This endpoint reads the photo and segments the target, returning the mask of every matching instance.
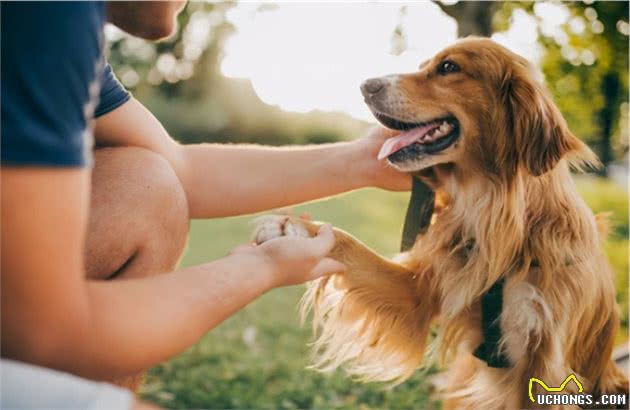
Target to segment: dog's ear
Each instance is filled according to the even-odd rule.
[[[529,173],[536,176],[541,175],[553,168],[561,158],[570,153],[574,154],[584,162],[590,162],[594,155],[589,148],[570,132],[565,120],[541,83],[534,79],[534,74],[527,64],[516,64],[505,77],[502,86],[503,101],[507,114],[508,126],[516,158]]]

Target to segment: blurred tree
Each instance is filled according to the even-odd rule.
[[[436,4],[441,8],[443,12],[452,17],[458,22],[458,36],[463,37],[471,35],[476,35],[490,37],[493,32],[492,20],[495,13],[501,6],[501,2],[491,1],[473,1],[447,2],[437,1]]]
[[[128,36],[113,27],[108,27],[107,31],[110,49],[108,58],[122,83],[133,92],[135,97],[148,107],[172,135],[182,142],[258,142],[267,144],[316,143],[334,141],[356,135],[365,129],[366,123],[339,113],[327,113],[317,112],[306,114],[288,113],[266,104],[259,98],[248,80],[227,78],[222,75],[220,69],[225,41],[235,29],[226,16],[235,3],[231,2],[208,3],[204,2],[189,2],[178,18],[178,31],[167,40],[159,43],[152,43]],[[272,4],[260,4],[256,11],[263,12],[274,8]]]
[[[230,2],[213,3],[199,2],[190,2],[178,17],[178,24],[176,33],[164,41],[153,43],[129,36],[111,27],[107,34],[110,45],[108,58],[124,85],[128,88],[141,93],[148,89],[158,90],[167,96],[172,96],[186,94],[187,97],[199,97],[201,93],[197,87],[186,86],[185,81],[191,79],[209,81],[218,76],[218,65],[223,44],[233,29],[225,17],[226,12],[235,4]]]
[[[544,24],[544,8],[534,2],[509,2],[463,1],[454,3],[436,2],[443,11],[457,21],[460,36],[473,35],[490,36],[493,32],[508,30],[514,10],[522,10],[535,18],[538,23],[539,41],[543,48],[543,54],[540,62],[550,90],[573,131],[591,145],[597,152],[604,165],[608,165],[615,157],[628,151],[627,123],[628,119],[628,43],[629,26],[628,21],[628,2],[595,2],[591,1],[556,3],[556,7],[565,8],[567,18],[560,26],[550,27]]]
[[[288,115],[263,103],[246,80],[226,79],[220,72],[223,44],[234,29],[225,15],[235,3],[190,2],[178,18],[179,25],[176,35],[164,42],[154,44],[130,37],[110,27],[107,34],[111,45],[109,58],[122,82],[159,117],[173,134],[190,141],[214,140],[249,141],[263,140],[272,143],[320,141],[323,134],[329,140],[356,133],[360,125],[346,121],[343,127],[322,128],[321,121],[304,120],[308,116]],[[448,15],[456,19],[460,36],[475,34],[489,36],[494,32],[508,30],[516,12],[526,13],[537,21],[542,54],[539,63],[547,79],[548,86],[573,131],[596,149],[605,165],[627,150],[628,95],[628,2],[597,2],[590,4],[582,2],[552,3],[467,1],[455,2],[435,2]],[[399,55],[407,48],[407,42],[402,17],[392,36],[392,52]],[[551,5],[564,10],[565,18],[560,26],[545,23],[545,13]],[[406,6],[401,6],[401,16],[405,14]],[[260,5],[261,10],[272,5]],[[331,125],[339,121],[326,121]]]
[[[565,23],[555,32],[545,32],[540,28],[540,40],[545,49],[541,64],[551,90],[558,102],[561,109],[574,128],[575,132],[592,145],[599,155],[604,165],[608,165],[615,157],[627,151],[628,143],[627,125],[628,103],[628,35],[629,31],[628,18],[628,2],[597,2],[590,4],[579,2],[565,3],[570,15]]]

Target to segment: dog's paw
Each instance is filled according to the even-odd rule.
[[[306,228],[297,220],[288,216],[276,215],[265,215],[254,220],[255,227],[253,235],[253,239],[256,244],[261,244],[272,239],[284,236],[308,237],[310,236]]]

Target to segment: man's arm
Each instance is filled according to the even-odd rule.
[[[312,200],[367,186],[377,186],[394,190],[410,189],[410,176],[399,173],[376,159],[377,152],[386,138],[392,136],[392,132],[380,130],[360,140],[315,146],[278,148],[252,145],[229,145],[209,144],[181,145],[172,139],[153,115],[136,100],[132,99],[117,109],[97,119],[95,133],[98,144],[117,146],[139,146],[153,151],[165,157],[173,167],[186,191],[191,217],[196,218],[218,217],[251,213]]]
[[[317,238],[270,242],[271,246],[241,247],[225,258],[205,264],[147,278],[112,281],[85,281],[83,253],[90,187],[89,171],[80,169],[30,168],[3,168],[1,192],[1,266],[2,278],[1,299],[2,355],[6,357],[72,372],[85,377],[109,379],[127,375],[151,366],[187,348],[209,330],[268,289],[309,280],[322,275],[343,270],[343,265],[326,257],[334,242],[332,231],[325,228]]]

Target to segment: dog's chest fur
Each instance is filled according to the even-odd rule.
[[[490,272],[493,266],[498,266],[491,260],[483,260],[491,256],[471,234],[478,230],[478,226],[466,226],[453,222],[460,219],[458,215],[452,215],[453,208],[445,210],[443,214],[438,216],[425,235],[419,238],[415,248],[416,254],[431,255],[430,259],[425,261],[431,266],[435,280],[439,283],[441,298],[441,322],[448,340],[449,334],[458,335],[448,348],[455,352],[472,353],[483,340],[480,300],[494,282],[502,276],[507,277],[504,288],[502,309],[499,315],[502,337],[498,347],[513,365],[527,355],[528,346],[535,345],[541,336],[544,326],[551,321],[552,315],[548,304],[536,287],[527,281],[529,274],[521,275],[517,277],[511,276],[512,271],[500,272]],[[506,248],[515,247],[520,245],[505,243]],[[426,252],[430,246],[434,247],[433,252]],[[538,270],[533,266],[530,270]]]

